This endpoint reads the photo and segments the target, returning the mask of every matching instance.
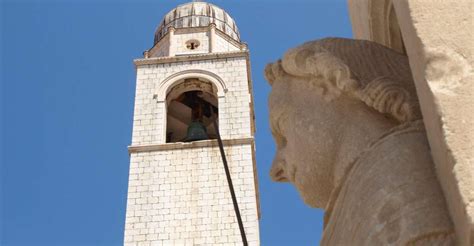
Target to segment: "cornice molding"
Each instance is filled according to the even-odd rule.
[[[240,57],[245,57],[248,59],[249,55],[249,51],[238,51],[236,52],[209,53],[203,54],[187,55],[167,57],[158,57],[146,58],[134,59],[134,63],[136,67],[143,65],[161,64],[168,63],[179,62],[194,61],[198,61],[216,59],[220,59]]]
[[[138,145],[132,145],[128,147],[129,154],[134,153],[146,152],[163,151],[181,149],[197,148],[208,147],[217,147],[219,142],[215,139],[211,140],[206,140],[190,142],[181,142],[160,144]],[[222,140],[224,146],[240,145],[245,144],[254,144],[254,138],[241,138],[239,139],[228,139]]]

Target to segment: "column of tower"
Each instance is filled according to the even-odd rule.
[[[203,2],[192,2],[175,7],[163,19],[155,34],[154,47],[144,52],[144,58],[134,60],[137,73],[132,142],[129,147],[130,159],[130,169],[124,243],[130,245],[241,245],[242,241],[216,138],[218,137],[213,124],[217,123],[223,142],[246,234],[250,245],[259,245],[259,210],[254,141],[254,117],[248,48],[242,42],[235,22],[225,11],[214,5]]]

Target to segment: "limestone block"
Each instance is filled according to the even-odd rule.
[[[202,242],[211,242],[218,245],[238,244],[241,240],[225,175],[217,147],[206,147],[144,152],[131,154],[131,176],[141,169],[145,170],[139,174],[138,183],[130,182],[131,187],[136,187],[135,190],[129,188],[129,192],[126,217],[125,242],[131,245],[135,242],[165,245],[169,242],[175,243],[181,240],[196,240]],[[251,144],[239,144],[226,147],[227,157],[237,196],[241,210],[243,221],[247,232],[251,233],[249,240],[249,245],[259,245],[258,226],[258,216],[256,200],[255,177],[253,171],[253,160],[247,156],[244,160],[238,153],[245,153],[251,155]],[[238,182],[242,172],[248,179]],[[177,171],[172,171],[169,167],[175,167]],[[188,160],[186,156],[193,157]]]

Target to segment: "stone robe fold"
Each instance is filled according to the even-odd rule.
[[[324,231],[321,245],[454,245],[454,231],[442,191],[437,179],[422,122],[418,121],[409,125],[404,125],[396,128],[377,141],[361,154],[346,174],[345,180],[341,184],[334,192],[326,210]]]

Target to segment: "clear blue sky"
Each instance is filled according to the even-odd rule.
[[[143,51],[152,45],[154,31],[164,14],[177,5],[188,1],[100,0],[48,0],[44,1],[2,0],[1,5],[1,51],[1,89],[0,208],[0,245],[120,245],[123,240],[129,161],[127,150],[131,137],[135,80],[135,71],[132,60],[141,56]],[[250,47],[257,125],[257,163],[261,204],[260,232],[262,245],[318,245],[322,229],[322,211],[305,206],[292,185],[271,182],[268,174],[275,149],[268,125],[267,99],[270,89],[263,77],[263,70],[266,63],[276,60],[289,48],[309,40],[331,36],[352,37],[346,0],[271,1],[227,0],[212,2],[228,11],[236,21],[243,39]]]

